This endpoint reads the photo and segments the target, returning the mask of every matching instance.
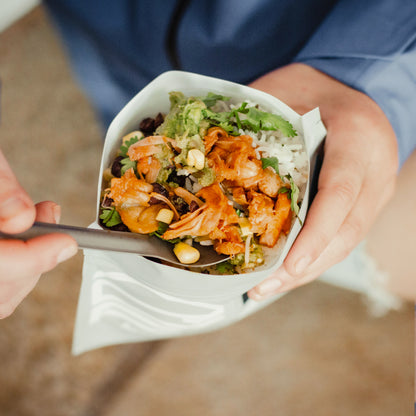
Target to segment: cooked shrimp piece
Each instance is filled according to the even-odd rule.
[[[127,207],[132,206],[147,206],[150,198],[150,193],[153,189],[153,186],[145,181],[136,177],[132,168],[131,168],[120,178],[112,178],[110,190],[108,197],[113,199],[115,206]]]
[[[136,206],[124,208],[116,208],[119,213],[122,220],[124,224],[128,227],[130,231],[137,233],[144,234],[148,234],[153,232],[158,229],[159,223],[156,218],[159,211],[166,205],[162,204],[157,204],[146,207],[140,206]]]
[[[222,140],[227,138],[228,136],[227,132],[223,129],[219,127],[213,127],[209,128],[205,137],[204,138],[205,150],[205,154],[208,154],[214,145],[217,141],[222,139]]]
[[[226,236],[225,232],[221,230],[217,227],[212,231],[210,232],[209,237],[212,240],[216,240],[225,239],[226,237]]]
[[[278,190],[282,187],[283,183],[279,175],[270,168],[267,168],[263,170],[261,177],[258,182],[258,187],[260,191],[269,196],[274,198],[278,195]]]
[[[232,188],[233,200],[238,204],[244,206],[248,204],[246,194],[243,187],[234,187],[236,188]]]
[[[149,156],[149,157],[141,159],[137,162],[137,170],[140,175],[144,175],[147,182],[152,183],[156,182],[158,176],[161,168],[161,164],[155,157]]]
[[[128,227],[130,231],[135,232],[139,232],[137,231],[138,225],[138,219],[140,215],[145,208],[144,206],[132,206],[130,207],[121,208],[121,207],[116,208],[116,209],[120,216],[123,223]]]
[[[172,139],[164,136],[150,136],[145,138],[130,146],[127,153],[130,159],[136,161],[153,155],[160,152],[162,149],[161,145],[165,145],[168,143],[174,144],[176,142]]]
[[[282,230],[285,226],[287,227],[288,220],[291,216],[291,202],[289,198],[287,193],[279,193],[273,212],[273,214],[270,218],[265,231],[261,236],[259,242],[264,245],[268,247],[273,247],[276,243]]]
[[[258,234],[264,233],[271,218],[273,214],[274,201],[269,197],[261,193],[253,191],[250,191],[248,194],[250,202],[248,207],[249,213],[249,220],[253,233]]]
[[[181,197],[189,206],[193,200],[200,208],[204,203],[204,202],[193,194],[184,188],[180,187],[178,187],[174,189],[175,196],[176,195],[180,197]]]
[[[209,234],[217,228],[220,222],[225,225],[238,222],[238,217],[233,208],[229,205],[228,200],[217,183],[215,183],[207,187],[202,188],[196,195],[205,201],[195,212],[184,214],[179,221],[170,225],[169,230],[166,231],[163,236],[164,239],[171,239],[188,235],[193,236],[204,236]]]
[[[228,180],[232,182],[234,186],[242,186],[246,188],[252,187],[256,185],[262,174],[262,168],[261,161],[257,159],[256,153],[252,145],[252,137],[244,135],[239,137],[228,136],[226,140],[218,140],[215,144],[212,150],[207,157],[210,167],[214,168],[216,175],[218,181]]]
[[[214,248],[219,254],[232,255],[238,254],[240,253],[244,253],[245,249],[245,245],[241,237],[237,226],[233,225],[229,225],[221,229],[225,236],[224,238],[218,241],[214,242]]]

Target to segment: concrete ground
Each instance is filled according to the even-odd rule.
[[[379,318],[371,317],[361,295],[318,282],[294,291],[260,312],[235,325],[213,333],[172,340],[110,347],[74,357],[70,354],[73,325],[81,279],[82,255],[78,255],[42,277],[39,284],[12,316],[0,322],[0,416],[43,416],[218,415],[347,416],[385,416],[413,414],[413,340],[414,324],[413,303],[405,303],[401,309]],[[0,145],[20,180],[35,201],[51,199],[61,203],[63,210],[62,223],[87,226],[94,218],[96,190],[102,133],[85,98],[73,81],[60,44],[43,11],[40,7],[0,35],[1,118]],[[400,228],[387,226],[390,207],[373,234],[371,248],[376,255],[383,252],[387,270],[400,263],[400,277],[408,281],[414,271],[400,256],[400,238]],[[405,231],[407,245],[411,243],[414,220]],[[414,199],[407,197],[408,208],[415,208]]]

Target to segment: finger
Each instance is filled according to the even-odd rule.
[[[35,275],[39,275],[52,269],[58,264],[66,260],[76,254],[78,247],[74,239],[67,235],[61,234],[48,234],[31,239],[25,242],[17,240],[0,240],[0,251],[2,259],[0,263],[0,275],[5,282],[15,279],[23,279]]]
[[[51,201],[44,201],[36,204],[36,221],[44,222],[49,223],[59,223],[61,214],[61,207],[57,204]]]
[[[286,267],[290,274],[301,276],[306,267],[317,259],[334,237],[350,212],[354,205],[362,188],[367,169],[361,153],[362,147],[351,142],[359,139],[346,140],[338,137],[331,140],[325,150],[325,156],[319,179],[317,194],[309,210],[304,226],[290,251],[285,262]],[[349,146],[344,145],[349,142]],[[344,143],[341,147],[340,143]]]
[[[18,182],[2,152],[0,150],[0,230],[7,233],[15,233],[23,231],[31,226],[35,218],[35,210],[34,205],[30,198]]]
[[[26,279],[22,281],[21,280],[5,283],[0,283],[0,319],[4,319],[12,314],[16,308],[22,301],[33,289],[36,285],[41,275],[37,275]]]

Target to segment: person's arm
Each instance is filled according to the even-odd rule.
[[[61,234],[51,234],[31,239],[26,242],[8,239],[0,239],[0,319],[9,316],[19,304],[35,286],[41,274],[52,269],[59,263],[74,255],[77,251],[77,244],[71,237]],[[59,221],[60,213],[60,207],[52,201],[45,201],[35,205],[16,179],[1,151],[0,152],[0,231],[9,234],[22,232],[30,227],[35,220],[53,223]]]
[[[311,281],[334,264],[344,259],[364,237],[380,211],[393,194],[397,170],[416,146],[416,121],[414,114],[416,107],[416,20],[416,4],[413,0],[397,2],[372,0],[365,2],[354,0],[341,0],[299,55],[296,63],[272,72],[255,81],[252,86],[273,94],[301,113],[319,106],[328,131],[325,147],[325,154],[316,197],[310,208],[303,228],[282,266],[277,272],[248,293],[251,298],[260,299],[298,286]]]
[[[416,120],[414,116],[416,107],[416,0],[369,0],[365,2],[358,0],[340,0],[327,18],[298,55],[295,61],[312,66],[346,85],[367,95],[377,103],[389,120],[395,132],[399,147],[399,161],[400,167],[416,147]]]

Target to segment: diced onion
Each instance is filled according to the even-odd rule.
[[[248,263],[249,265],[250,250],[250,246],[252,235],[253,234],[249,234],[246,239],[245,244],[245,266],[247,267]]]

